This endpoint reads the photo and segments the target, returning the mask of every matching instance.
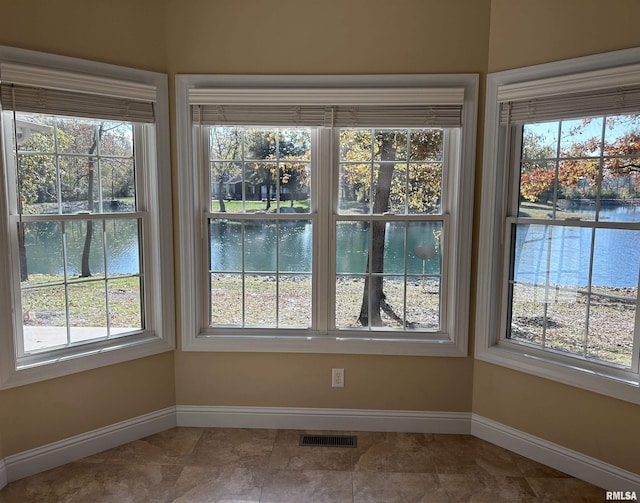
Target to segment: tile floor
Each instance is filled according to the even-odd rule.
[[[187,428],[181,426],[9,484],[0,493],[1,503],[110,502],[124,503],[197,502],[329,502],[381,502],[385,503],[478,501],[491,503],[536,501],[599,502],[606,498],[603,490],[472,436],[457,435],[357,432],[357,448],[299,447],[300,431],[253,429]]]

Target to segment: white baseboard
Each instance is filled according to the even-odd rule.
[[[475,436],[521,455],[608,490],[617,491],[633,491],[640,492],[640,475],[630,472],[559,445],[512,428],[479,415],[472,414],[471,427],[471,434]]]
[[[176,426],[175,407],[170,407],[165,409],[133,418],[40,447],[9,456],[4,459],[5,473],[5,484],[82,458],[168,429]],[[3,488],[2,467],[0,464],[0,488]]]
[[[0,459],[0,489],[8,483],[144,437],[177,426],[257,428],[346,431],[379,431],[470,434],[608,490],[640,492],[640,475],[625,470],[478,415],[469,413],[366,410],[351,409],[282,408],[248,407],[179,406],[167,408],[37,448]]]
[[[280,429],[295,429],[349,431],[379,431],[470,434],[471,413],[441,412],[391,411],[377,410],[347,409],[291,408],[243,407],[179,406],[177,408],[177,425],[182,426],[257,428]]]
[[[8,482],[7,478],[6,465],[4,460],[0,458],[0,489],[1,489],[6,486]]]

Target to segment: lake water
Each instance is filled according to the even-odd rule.
[[[282,272],[310,273],[312,264],[312,226],[308,219],[282,222],[278,228],[273,220],[267,224],[255,225],[248,221],[244,226],[244,231],[239,221],[219,221],[211,224],[211,269],[216,272],[235,273],[242,271],[243,263],[246,271],[272,273],[278,270]],[[404,275],[406,261],[407,274],[440,275],[439,251],[436,240],[442,224],[436,222],[397,222],[387,225],[385,235],[385,250],[384,273]],[[365,222],[339,222],[336,231],[336,244],[337,254],[336,269],[339,274],[362,274],[366,271],[370,232],[369,224]],[[434,250],[435,256],[424,261],[415,255],[415,247],[427,247]],[[242,232],[244,233],[244,257],[242,253]]]
[[[576,227],[550,227],[542,225],[519,225],[516,234],[516,253],[514,267],[514,279],[519,282],[559,285],[585,287],[589,282],[589,275],[592,274],[591,285],[596,286],[605,286],[627,288],[637,288],[640,265],[640,231],[634,231],[614,229],[597,229],[594,237],[591,229]],[[620,206],[601,209],[600,215],[601,221],[636,222],[640,221],[640,206]],[[570,210],[587,214],[595,214],[591,209],[582,207]],[[592,241],[595,250],[592,270],[590,273],[590,260]]]
[[[592,236],[591,229],[521,225],[516,236],[516,260],[514,267],[516,281],[544,283],[547,277],[552,284],[585,286],[589,278],[589,260]],[[276,268],[282,272],[309,273],[311,269],[312,233],[310,220],[296,220],[280,224],[278,234],[273,220],[271,225],[245,225],[245,271],[274,273]],[[408,274],[440,275],[439,222],[411,222],[406,229],[403,223],[388,224],[386,232],[384,273],[402,275],[406,269]],[[640,264],[640,232],[598,228],[595,235],[595,248],[592,284],[598,286],[637,287]],[[29,274],[62,274],[62,235],[59,223],[28,223],[26,242]],[[138,226],[135,220],[114,220],[106,223],[105,234],[107,266],[110,273],[135,274],[139,271],[137,239]],[[370,227],[364,222],[341,222],[337,229],[337,273],[342,274],[360,274],[366,271]],[[212,223],[211,269],[220,272],[238,272],[242,270],[242,227],[238,222]],[[78,275],[84,238],[83,223],[68,223],[65,235],[70,275]],[[640,207],[622,206],[603,210],[601,217],[618,221],[640,221]],[[100,225],[96,227],[90,260],[92,272],[103,273],[105,258]],[[435,252],[435,257],[423,261],[416,254],[416,247],[424,247]],[[276,243],[279,243],[279,254],[276,258]],[[584,214],[589,210],[579,209]]]

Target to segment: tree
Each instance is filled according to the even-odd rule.
[[[548,137],[544,134],[525,128],[523,143],[523,159],[520,184],[521,195],[524,199],[534,202],[545,202],[552,199],[557,180],[559,195],[565,197],[582,186],[580,197],[594,197],[598,182],[604,183],[616,178],[625,177],[640,172],[640,160],[636,157],[640,152],[640,115],[628,115],[594,119],[590,118],[581,121],[564,131],[562,141],[563,148],[556,154],[557,145],[550,145]],[[605,140],[602,144],[601,120],[605,120]],[[589,135],[589,128],[595,122],[597,133]],[[601,170],[599,154],[601,150],[605,161]],[[559,159],[556,174],[555,160],[557,155]],[[634,193],[640,188],[634,185]]]
[[[373,214],[381,214],[388,211],[391,192],[391,185],[394,166],[391,162],[396,160],[396,154],[393,135],[383,134],[379,136],[381,165],[379,169],[374,197]],[[365,279],[363,295],[360,313],[358,319],[363,326],[377,326],[382,324],[380,309],[388,313],[393,318],[397,320],[399,318],[386,302],[383,290],[383,277],[368,274]],[[380,273],[384,271],[384,247],[386,223],[382,221],[371,221],[371,245],[368,256],[367,272]]]
[[[241,130],[237,128],[229,128],[222,127],[211,129],[210,149],[211,148],[210,156],[212,160],[211,181],[217,184],[217,192],[219,207],[219,211],[226,212],[224,185],[225,180],[228,180],[239,173],[239,169],[237,164],[228,160],[236,160],[240,158],[242,145],[241,144],[242,139]]]
[[[96,154],[99,146],[102,157],[108,155],[110,160],[102,162],[102,184],[104,189],[106,173],[110,175],[112,199],[117,193],[127,197],[133,190],[132,129],[131,124],[100,122],[75,118],[47,117],[22,114],[20,120],[25,124],[33,123],[47,133],[33,134],[21,142],[18,158],[18,185],[20,213],[32,213],[93,211],[97,200],[97,159]],[[88,220],[84,247],[81,260],[81,276],[90,277],[89,260],[94,222]],[[26,233],[24,224],[19,233],[19,249],[21,265],[21,281],[28,281],[28,265],[24,243]]]
[[[95,160],[94,155],[101,140],[104,132],[104,122],[100,122],[92,144],[88,151],[89,157],[87,161],[88,173],[88,184],[87,195],[88,201],[87,205],[90,212],[94,210],[94,194]],[[86,223],[86,229],[85,240],[83,248],[81,263],[81,270],[80,277],[88,277],[92,276],[89,263],[91,245],[93,234],[93,220],[88,219]]]
[[[417,163],[419,161],[432,160],[441,161],[443,134],[442,130],[434,129],[419,130],[377,131],[368,138],[362,134],[362,130],[355,130],[350,139],[348,131],[343,131],[342,144],[347,146],[341,155],[347,161],[350,157],[365,159],[368,149],[379,162],[377,176],[370,172],[369,176],[365,176],[359,163],[348,165],[344,168],[342,180],[355,186],[354,182],[361,186],[373,186],[372,196],[373,200],[372,213],[378,215],[389,211],[401,213],[410,212],[428,213],[439,209],[442,181],[442,169],[439,161],[432,164]],[[365,278],[362,300],[358,321],[363,326],[382,326],[381,311],[399,324],[409,323],[396,314],[394,307],[387,303],[383,285],[383,276],[368,274]],[[371,223],[371,243],[367,259],[367,273],[382,273],[384,269],[384,246],[386,231],[386,222],[374,219]],[[396,168],[396,162],[405,159],[416,161],[416,164],[401,162],[402,169]]]
[[[310,143],[308,131],[303,129],[271,129],[218,127],[212,129],[210,158],[214,161],[211,175],[214,182],[218,184],[218,198],[220,205],[220,211],[225,211],[223,188],[224,182],[240,172],[238,164],[243,161],[243,182],[257,187],[258,196],[265,187],[266,211],[270,209],[275,187],[288,189],[292,196],[302,188],[307,181],[305,166],[310,157]],[[276,197],[281,197],[279,192]]]

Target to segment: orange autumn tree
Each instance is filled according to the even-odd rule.
[[[604,126],[604,142],[601,134],[585,136],[585,132],[595,119],[584,119],[564,133],[561,144],[568,145],[561,148],[558,156],[556,145],[550,145],[544,134],[535,133],[525,128],[520,179],[520,192],[523,199],[533,202],[547,202],[553,199],[553,192],[556,182],[560,191],[557,196],[568,196],[581,187],[578,197],[593,198],[599,181],[603,186],[623,177],[629,177],[640,171],[640,115],[607,117]],[[629,179],[627,193],[634,195],[640,190],[640,181],[635,176]],[[600,154],[602,154],[602,167]]]

